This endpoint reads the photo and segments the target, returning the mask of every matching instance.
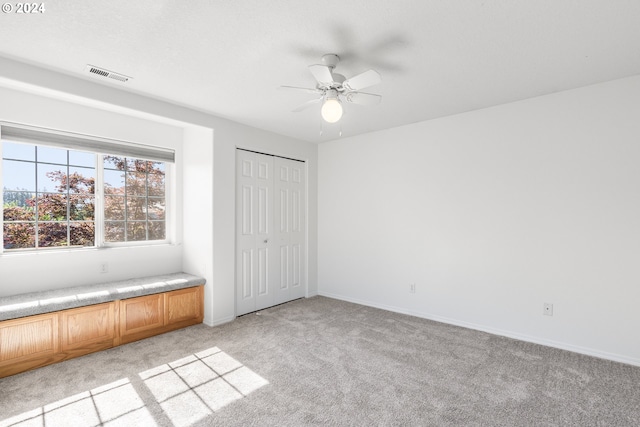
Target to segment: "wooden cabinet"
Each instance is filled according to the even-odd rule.
[[[49,313],[0,322],[0,378],[37,367],[46,365],[58,361],[59,347],[58,313]]]
[[[75,353],[84,354],[112,347],[117,344],[116,339],[115,316],[116,306],[116,302],[108,302],[110,303],[97,304],[84,307],[66,310],[59,312],[60,324],[61,351],[70,355]]]
[[[126,343],[161,333],[161,329],[165,324],[165,294],[157,294],[153,295],[145,296],[120,301],[120,335],[121,343]]]
[[[202,322],[204,310],[203,300],[204,296],[203,285],[183,289],[55,312],[0,322],[0,378],[24,371],[119,345]]]
[[[196,288],[190,288],[173,291],[166,294],[166,309],[165,314],[167,325],[179,325],[185,323],[191,324],[196,323],[201,323],[203,320],[203,305],[201,302],[203,299],[203,290],[201,286]]]
[[[164,293],[128,299],[120,301],[120,337],[121,343],[126,343],[203,322],[203,286],[172,291]]]

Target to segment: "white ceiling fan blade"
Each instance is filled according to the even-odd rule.
[[[320,93],[322,92],[317,89],[305,88],[300,87],[286,86],[281,86],[277,89],[284,90],[289,90],[304,91],[304,92],[316,94],[316,93]]]
[[[323,65],[317,64],[315,65],[310,65],[309,69],[320,86],[330,86],[333,82],[333,78],[330,67]]]
[[[381,81],[381,76],[377,71],[373,70],[369,70],[348,79],[342,83],[343,87],[349,91],[355,91],[379,84]]]
[[[360,105],[376,105],[381,102],[382,96],[374,94],[365,93],[359,92],[350,92],[343,95],[347,102]]]
[[[318,103],[322,100],[322,98],[318,98],[306,102],[293,109],[292,112],[300,112]]]

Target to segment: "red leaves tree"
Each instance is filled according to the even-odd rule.
[[[122,186],[117,187],[105,183],[105,238],[107,242],[139,241],[150,240],[165,240],[165,174],[161,163],[143,160],[112,156],[105,156],[105,169],[116,171],[123,177]]]
[[[38,222],[38,247],[73,246],[93,246],[95,239],[94,210],[95,179],[91,177],[85,177],[77,173],[67,174],[61,171],[48,172],[46,176],[56,182],[55,193],[38,193],[37,198],[30,192],[27,197],[22,197],[24,203],[12,202],[4,204],[4,220],[3,241],[4,249],[35,248],[36,228],[36,215]],[[70,222],[67,229],[67,218]]]
[[[59,170],[45,174],[55,183],[55,192],[32,193],[19,191],[5,192],[3,241],[5,249],[66,246],[93,246],[95,242],[95,179],[76,172],[69,174]],[[141,240],[165,240],[165,174],[161,163],[106,155],[103,159],[106,168],[123,177],[121,185],[113,186],[105,183],[104,192],[105,241],[110,242],[119,242]],[[38,241],[36,246],[36,216]]]

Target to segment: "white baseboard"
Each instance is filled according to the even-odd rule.
[[[569,351],[590,356],[636,366],[640,366],[640,359],[603,351],[595,349],[573,345],[565,343],[532,336],[511,331],[504,330],[473,323],[417,311],[355,298],[337,294],[319,291],[318,295],[394,312],[413,316],[448,324],[454,325],[515,339]]]
[[[235,320],[236,316],[229,316],[223,318],[213,319],[205,318],[203,322],[205,325],[213,327],[216,326],[231,322],[231,321]]]

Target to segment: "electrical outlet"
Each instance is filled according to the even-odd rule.
[[[543,306],[543,314],[549,316],[553,316],[553,304],[549,303],[544,303]]]
[[[108,263],[105,262],[100,264],[100,273],[105,274],[103,273],[108,273]]]
[[[410,286],[410,291],[408,292],[412,293],[416,293],[416,285],[415,283],[411,283]]]

